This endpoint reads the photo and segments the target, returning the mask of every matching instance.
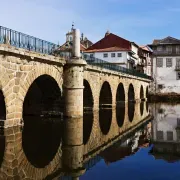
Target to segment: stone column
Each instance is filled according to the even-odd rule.
[[[80,31],[76,29],[74,29],[73,32],[73,48],[72,57],[71,59],[67,61],[66,65],[64,67],[64,85],[63,83],[64,91],[64,98],[65,102],[64,115],[65,117],[69,117],[73,118],[82,117],[83,115],[83,93],[84,85],[83,87],[84,73],[84,67],[86,64],[86,60],[85,62],[82,58],[81,60],[80,49]]]

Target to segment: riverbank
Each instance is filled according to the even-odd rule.
[[[180,103],[180,94],[174,93],[162,93],[164,94],[160,93],[162,94],[150,94],[148,98],[150,100],[148,101],[152,103],[157,102],[165,102],[176,103]]]

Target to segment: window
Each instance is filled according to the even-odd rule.
[[[158,89],[163,89],[163,84],[158,84]]]
[[[157,58],[157,67],[163,67],[163,58]]]
[[[84,56],[85,60],[87,57],[87,55],[85,53]]]
[[[167,58],[166,61],[166,67],[172,67],[172,58]]]
[[[93,58],[94,56],[94,54],[90,54],[90,58]]]
[[[176,46],[176,54],[180,54],[180,46],[178,46],[180,45]]]
[[[115,57],[115,53],[111,53],[111,57]]]
[[[180,58],[177,58],[176,61],[176,66],[180,66]]]
[[[157,49],[157,51],[162,51],[162,46],[158,46]]]
[[[163,140],[164,139],[163,136],[163,131],[157,131],[157,140]]]
[[[118,57],[122,57],[122,53],[118,53]]]
[[[167,131],[167,139],[168,141],[172,141],[173,139],[173,132],[171,131]]]
[[[177,75],[177,80],[180,80],[180,72],[177,72],[176,77]]]
[[[105,53],[103,55],[104,58],[108,57],[108,55],[109,54]]]
[[[172,46],[166,46],[166,51],[169,53],[173,52],[172,51]]]

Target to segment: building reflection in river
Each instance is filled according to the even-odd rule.
[[[101,109],[100,112],[87,111],[84,114],[84,119],[80,118],[74,119],[49,118],[41,117],[24,117],[24,127],[16,126],[18,127],[5,128],[0,137],[0,148],[1,154],[0,158],[1,162],[0,175],[0,179],[43,179],[48,179],[59,178],[66,179],[69,177],[77,179],[95,163],[104,158],[107,163],[113,162],[136,152],[140,146],[144,146],[149,144],[148,132],[147,129],[138,129],[151,118],[148,111],[143,110],[143,114],[139,103],[134,104],[132,109],[128,110],[128,103],[122,103],[114,109],[108,108]],[[133,113],[133,119],[129,120],[128,112]],[[144,107],[147,103],[143,103],[143,109],[146,109]],[[115,147],[111,147],[114,143]]]
[[[180,151],[180,105],[174,105],[160,104],[156,104],[152,106],[152,111],[154,116],[154,120],[152,122],[152,131],[153,143],[154,145],[151,151],[151,152],[157,160],[158,159],[164,159],[168,161],[173,161],[179,159]]]

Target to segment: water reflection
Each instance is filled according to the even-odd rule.
[[[101,108],[99,111],[99,120],[100,128],[103,134],[106,135],[107,135],[110,129],[112,121],[112,109],[110,108]]]
[[[140,109],[141,117],[143,115],[144,109],[144,103],[145,105],[144,101],[141,101],[140,105]]]
[[[144,115],[140,117],[139,108],[134,108],[140,105],[133,103],[135,118],[132,124],[131,121],[130,123],[127,112],[128,104],[122,103],[114,109],[105,107],[96,112],[86,110],[83,118],[68,118],[61,120],[61,118],[30,117],[24,116],[24,127],[13,127],[4,129],[5,136],[0,137],[0,149],[2,157],[2,162],[0,170],[0,179],[14,178],[19,179],[77,179],[102,159],[104,159],[107,164],[112,163],[124,158],[129,155],[133,154],[138,151],[139,147],[149,145],[149,139],[147,136],[147,129],[144,128],[151,117],[148,113],[144,113]],[[128,111],[131,112],[132,109]]]
[[[25,154],[30,163],[35,167],[39,168],[43,168],[51,162],[57,152],[58,148],[60,145],[62,138],[62,123],[60,119],[54,118],[43,118],[32,116],[28,116],[30,117],[24,117],[24,127],[22,133],[22,146]]]
[[[173,105],[157,104],[153,106],[152,105],[152,110],[155,117],[155,120],[152,121],[153,129],[152,133],[154,146],[150,152],[153,154],[156,159],[163,159],[169,162],[172,162],[180,159],[180,132],[180,105]]]
[[[117,123],[119,127],[122,127],[124,123],[125,113],[125,102],[122,102],[116,105],[116,115]]]
[[[128,104],[128,113],[129,121],[132,122],[134,118],[135,107],[135,103],[133,101],[129,101]]]
[[[86,110],[83,114],[83,144],[86,144],[88,141],[90,137],[92,131],[93,123],[93,114],[92,110],[88,110],[88,111]]]

